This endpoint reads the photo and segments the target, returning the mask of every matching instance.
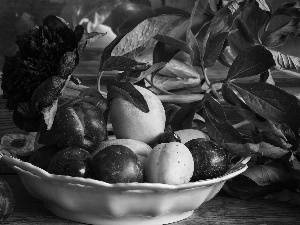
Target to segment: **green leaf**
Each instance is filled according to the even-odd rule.
[[[287,2],[282,4],[272,15],[273,17],[277,15],[285,15],[289,17],[295,18],[299,18],[300,16],[300,5],[299,1],[295,1],[293,2]]]
[[[159,35],[161,36],[157,35],[155,37],[160,36],[163,41],[158,41],[154,48],[153,53],[153,64],[163,62],[169,62],[180,50],[180,48],[178,48],[178,45],[182,44],[182,42],[183,41],[178,41],[170,37]],[[164,41],[164,40],[168,39],[168,41]],[[158,40],[157,38],[154,39]],[[184,42],[183,44],[186,45]],[[176,43],[176,44],[174,43],[175,41]]]
[[[118,36],[105,47],[101,55],[101,57],[99,71],[103,71],[103,65],[106,60],[111,57],[111,53],[114,48],[120,41],[123,37],[125,35],[121,35],[119,36]]]
[[[227,36],[231,33],[233,25],[236,19],[239,15],[241,11],[242,7],[241,5],[234,1],[232,1],[222,8],[223,9],[218,10],[216,14],[212,20],[209,27],[203,42],[203,54],[202,52],[205,68],[210,67],[214,64],[218,57],[222,49],[225,40]]]
[[[235,23],[233,27],[234,32],[228,36],[228,42],[234,55],[238,55],[242,50],[250,46],[255,44],[259,44],[259,33],[261,29],[266,25],[270,17],[270,13],[260,8],[257,1],[252,1],[246,5],[241,13],[240,17],[237,18]]]
[[[141,63],[134,60],[130,58],[122,56],[112,56],[106,60],[103,64],[101,70],[106,71],[116,70],[121,71],[142,71],[147,70],[150,66],[149,64],[145,63]]]
[[[293,95],[273,85],[266,83],[261,82],[247,83],[231,83],[227,84],[232,88],[233,88],[237,91],[244,101],[254,112],[267,119],[277,124],[287,124],[294,132],[298,129],[300,125],[300,102],[298,98]]]
[[[180,108],[173,117],[171,121],[171,127],[173,131],[181,130],[184,129],[188,129],[192,128],[192,124],[195,113],[201,109],[203,104],[203,100],[199,100],[191,103],[187,103],[181,106]]]
[[[242,175],[247,177],[254,181],[256,183],[261,186],[265,186],[271,184],[271,183],[284,182],[291,181],[292,177],[289,171],[284,168],[281,165],[275,164],[271,165],[257,165],[251,168],[248,168],[244,173],[243,171]]]
[[[274,31],[265,31],[261,36],[261,42],[264,46],[272,48],[279,46],[285,43],[288,37],[291,35],[291,36],[300,37],[300,31],[299,26],[300,22],[300,18],[296,18],[291,20],[284,25],[278,29]]]
[[[225,40],[227,37],[229,33],[227,32],[223,32],[218,34],[210,36],[209,36],[207,41],[206,44],[204,58],[203,56],[204,66],[205,68],[212,67],[215,63],[219,56],[223,47]]]
[[[189,48],[188,44],[184,41],[175,39],[175,38],[164,35],[161,35],[159,34],[153,37],[156,40],[169,45],[176,48],[181,50],[189,54],[190,49]]]
[[[130,83],[128,82],[120,82],[114,79],[113,79],[107,86],[108,93],[107,94],[108,108],[113,98],[117,97],[121,97],[130,102],[137,108],[143,112],[148,114],[149,110],[148,105],[142,94]]]
[[[236,57],[231,66],[228,72],[228,75],[226,79],[227,81],[233,79],[239,78],[243,78],[257,75],[264,72],[270,68],[271,67],[275,65],[273,58],[271,53],[262,46],[258,45],[256,46],[252,46],[244,50]]]
[[[216,100],[209,94],[205,93],[204,100],[203,104],[204,108],[203,116],[205,120],[205,124],[207,128],[209,136],[213,138],[215,140],[220,143],[241,143],[243,142],[242,138],[240,134],[231,124],[227,119],[226,115],[221,104]]]
[[[264,0],[256,0],[257,4],[258,2],[259,8],[260,8],[265,11],[271,12],[272,11],[272,7],[269,3],[268,5],[268,1]]]
[[[173,28],[182,22],[188,19],[184,17],[179,15],[160,15],[160,16],[149,18],[145,20],[139,24],[131,31],[124,36],[121,40],[114,48],[111,54],[114,56],[121,56],[126,54],[143,45],[156,35],[159,34],[165,35]]]

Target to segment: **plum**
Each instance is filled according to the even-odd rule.
[[[29,159],[29,163],[38,167],[42,169],[47,170],[48,167],[51,160],[57,152],[61,150],[61,149],[56,146],[58,145],[46,145],[39,148],[31,155]]]
[[[89,152],[81,148],[77,147],[71,147],[58,151],[51,160],[47,169],[48,173],[59,175],[63,175],[75,177],[84,177],[84,178],[88,177],[89,173],[89,169],[91,160],[91,156]]]
[[[106,123],[101,110],[97,107],[84,101],[80,101],[73,104],[68,105],[64,108],[59,110],[56,115],[51,129],[51,133],[53,140],[60,148],[75,147],[79,147],[84,149],[90,152],[94,151],[101,143],[103,141],[107,139],[107,130]]]
[[[143,182],[143,168],[139,160],[137,155],[129,148],[123,145],[111,145],[106,147],[97,153],[92,159],[90,169],[91,167],[91,178],[109,183],[120,183]]]
[[[227,154],[224,148],[223,148],[213,141],[211,140],[207,140],[203,138],[196,138],[198,139],[193,139],[185,143],[185,144],[192,154],[194,161],[194,172],[191,181],[196,181],[215,178],[224,175],[227,170],[228,166]]]

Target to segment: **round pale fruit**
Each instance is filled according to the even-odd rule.
[[[91,178],[109,183],[124,183],[139,182],[143,182],[143,170],[140,162],[136,154],[129,148],[125,146],[121,145],[111,145],[98,152],[92,159],[91,164]]]
[[[192,155],[189,150],[184,144],[177,142],[171,142],[167,143],[162,143],[155,146],[149,155],[146,160],[145,169],[145,177],[147,182],[152,183],[179,184],[188,183],[193,175],[194,167],[194,163]]]
[[[206,134],[199,130],[193,129],[182,129],[184,130],[179,130],[175,131],[175,135],[176,134],[180,137],[181,141],[183,144],[193,139],[202,138],[209,140],[209,138]]]
[[[131,139],[111,139],[109,140],[103,141],[100,145],[95,151],[91,153],[92,157],[93,157],[100,151],[109,146],[114,145],[121,145],[125,146],[129,148],[137,155],[140,162],[141,162],[143,169],[146,158],[152,150],[152,148],[147,144],[143,142],[137,140]]]
[[[191,181],[197,181],[206,179],[210,179],[218,177],[224,175],[227,170],[228,165],[227,154],[225,150],[220,146],[216,143],[211,140],[207,140],[199,138],[200,139],[195,139],[191,140],[185,144],[188,148],[192,154],[194,161],[194,172]]]
[[[110,118],[112,125],[114,133],[117,139],[133,139],[141,141],[151,146],[153,146],[157,141],[160,135],[164,132],[165,126],[166,117],[164,108],[160,100],[155,94],[148,90],[144,88],[135,85],[135,87],[144,97],[148,105],[149,110],[148,114],[143,112],[137,108],[130,102],[125,100],[124,98],[118,97],[113,98],[110,108]]]

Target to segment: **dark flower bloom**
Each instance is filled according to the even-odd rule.
[[[72,73],[79,62],[80,55],[88,43],[88,39],[97,35],[95,34],[91,35],[86,33],[82,25],[77,25],[73,31],[64,20],[58,17],[50,15],[43,20],[43,24],[35,29],[17,36],[16,43],[20,49],[14,57],[6,57],[2,72],[2,83],[1,87],[3,91],[3,96],[7,101],[6,107],[10,110],[18,111],[17,116],[25,120],[29,117],[27,113],[34,114],[30,118],[41,118],[41,112],[45,114],[45,108],[49,108],[55,103],[68,79],[72,79]],[[18,126],[22,129],[26,130],[26,126]],[[24,105],[29,106],[25,108],[32,110],[24,110]],[[41,88],[49,86],[52,88]],[[16,123],[16,124],[20,124],[20,120]],[[32,131],[36,129],[28,129]]]

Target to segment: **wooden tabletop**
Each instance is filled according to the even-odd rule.
[[[300,207],[285,202],[281,202],[259,198],[248,200],[243,200],[231,197],[221,192],[211,200],[202,205],[196,210],[192,216],[182,221],[175,223],[177,225],[208,224],[239,225],[243,224],[256,225],[263,225],[300,224]],[[15,204],[14,211],[8,219],[2,222],[2,224],[14,224],[47,225],[78,224],[78,223],[59,218],[49,212],[44,206],[42,202],[32,197],[24,187],[18,175],[12,170],[0,162],[0,177],[7,181],[11,188],[15,196]],[[4,134],[11,133],[25,133],[16,128],[11,118],[12,112],[5,110],[5,100],[0,98],[0,139]],[[293,93],[300,93],[300,85],[299,78],[295,83],[295,79],[281,79],[279,76],[277,80],[280,86]],[[78,76],[83,78],[84,82],[89,86],[95,83],[95,76],[84,76],[80,74]],[[91,74],[96,74],[96,69],[91,71]],[[88,63],[86,67],[93,68]],[[78,70],[80,73],[80,66]]]

